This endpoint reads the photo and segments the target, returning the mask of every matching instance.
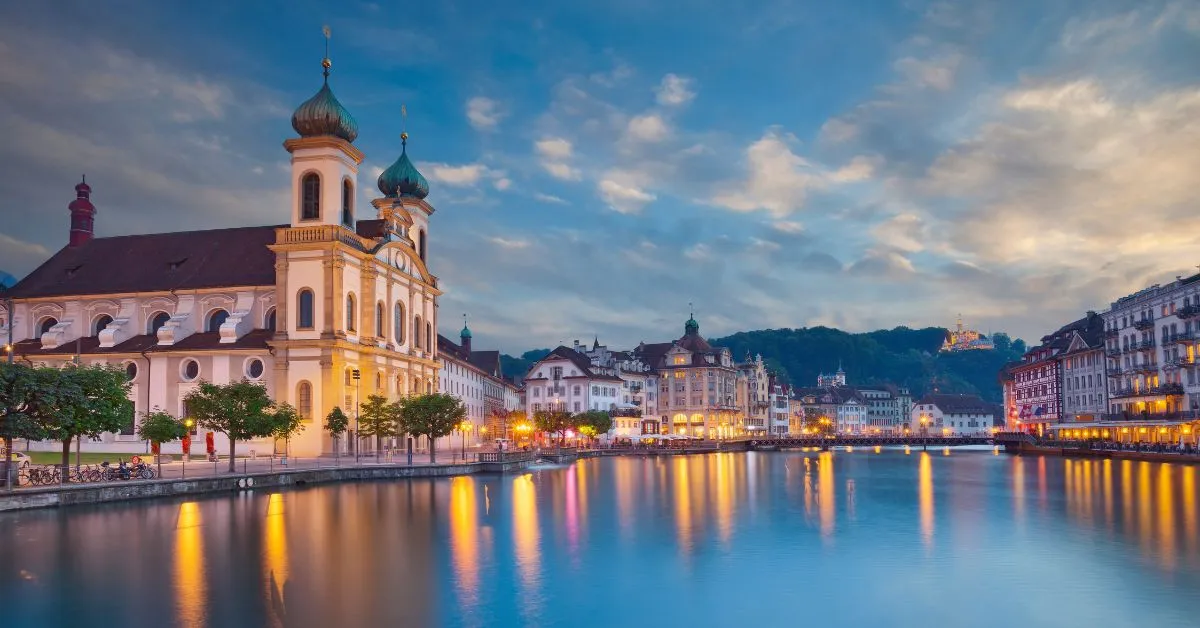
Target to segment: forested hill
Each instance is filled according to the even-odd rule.
[[[752,355],[761,353],[771,368],[793,385],[815,386],[818,372],[834,372],[841,361],[850,386],[892,383],[909,388],[915,398],[928,391],[935,376],[940,392],[977,393],[986,400],[998,403],[1002,401],[997,375],[1003,364],[1019,359],[1026,345],[1022,340],[1010,341],[1006,334],[996,333],[991,337],[998,349],[947,353],[938,353],[948,331],[943,328],[912,329],[905,327],[862,333],[850,333],[826,327],[764,330],[740,332],[727,337],[708,339],[712,345],[729,347],[736,361],[742,361],[748,352]],[[549,349],[535,349],[524,353],[520,358],[502,355],[502,367],[506,375],[522,377],[534,362],[549,353]]]
[[[711,344],[730,348],[736,360],[742,361],[746,354],[762,354],[768,364],[792,384],[803,386],[815,386],[818,373],[836,371],[840,362],[846,373],[849,386],[891,383],[908,387],[915,398],[928,392],[935,377],[940,392],[973,393],[997,404],[1003,400],[997,375],[1004,363],[1019,359],[1025,348],[1023,340],[1010,341],[1006,333],[993,334],[996,350],[981,350],[952,353],[938,353],[948,331],[943,328],[912,329],[905,327],[862,333],[850,333],[826,327],[809,328],[762,330],[737,333],[727,337],[708,339]]]

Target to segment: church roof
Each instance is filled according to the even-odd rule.
[[[985,414],[994,413],[995,405],[984,402],[978,395],[958,394],[928,394],[915,403],[921,405],[934,405],[945,414]]]
[[[79,246],[63,248],[14,286],[10,292],[13,298],[33,298],[163,291],[242,286],[267,286],[276,284],[275,255],[267,246],[275,243],[275,226],[236,228],[96,238]]]
[[[403,134],[402,153],[396,161],[379,175],[376,186],[385,197],[412,197],[423,200],[429,193],[429,186],[427,180],[415,167],[406,152],[407,134]]]
[[[173,352],[184,352],[218,350],[268,350],[268,342],[274,335],[274,330],[256,329],[248,332],[233,343],[220,343],[220,332],[205,332],[192,334],[171,345],[158,345],[157,335],[147,334],[134,336],[110,348],[101,348],[97,337],[82,338],[77,343],[72,340],[51,349],[42,349],[40,339],[30,339],[15,343],[15,353],[18,359],[25,357],[73,355],[78,351],[82,355],[124,354]]]

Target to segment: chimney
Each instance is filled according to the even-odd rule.
[[[93,226],[96,210],[90,199],[91,188],[86,183],[85,175],[82,181],[74,187],[78,197],[68,205],[71,215],[71,224],[69,238],[69,246],[74,247],[81,246],[93,240]]]

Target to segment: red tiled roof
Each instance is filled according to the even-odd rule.
[[[29,298],[161,291],[240,286],[263,286],[275,284],[275,254],[266,247],[275,242],[275,226],[251,227],[97,238],[80,246],[63,248],[14,286],[10,293],[13,298]]]

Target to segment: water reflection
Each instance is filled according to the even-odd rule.
[[[810,612],[831,625],[924,626],[922,609],[976,618],[971,624],[990,627],[1067,625],[1105,625],[1189,626],[1196,587],[1200,587],[1200,518],[1196,467],[1110,460],[994,456],[994,452],[932,452],[861,448],[855,452],[794,452],[589,460],[576,465],[511,475],[337,485],[269,494],[249,492],[180,503],[157,502],[0,516],[0,603],[6,626],[91,625],[103,618],[106,626],[265,626],[786,625],[794,615],[797,586],[838,613]],[[979,614],[980,583],[1004,582],[1005,594],[1022,601],[1012,614]],[[931,586],[897,592],[896,577]],[[754,595],[724,595],[750,583]],[[902,602],[913,614],[889,612]]]
[[[180,625],[188,628],[206,626],[207,591],[205,563],[203,547],[203,534],[200,509],[196,502],[187,502],[179,505],[175,536],[173,576],[177,617]]]

